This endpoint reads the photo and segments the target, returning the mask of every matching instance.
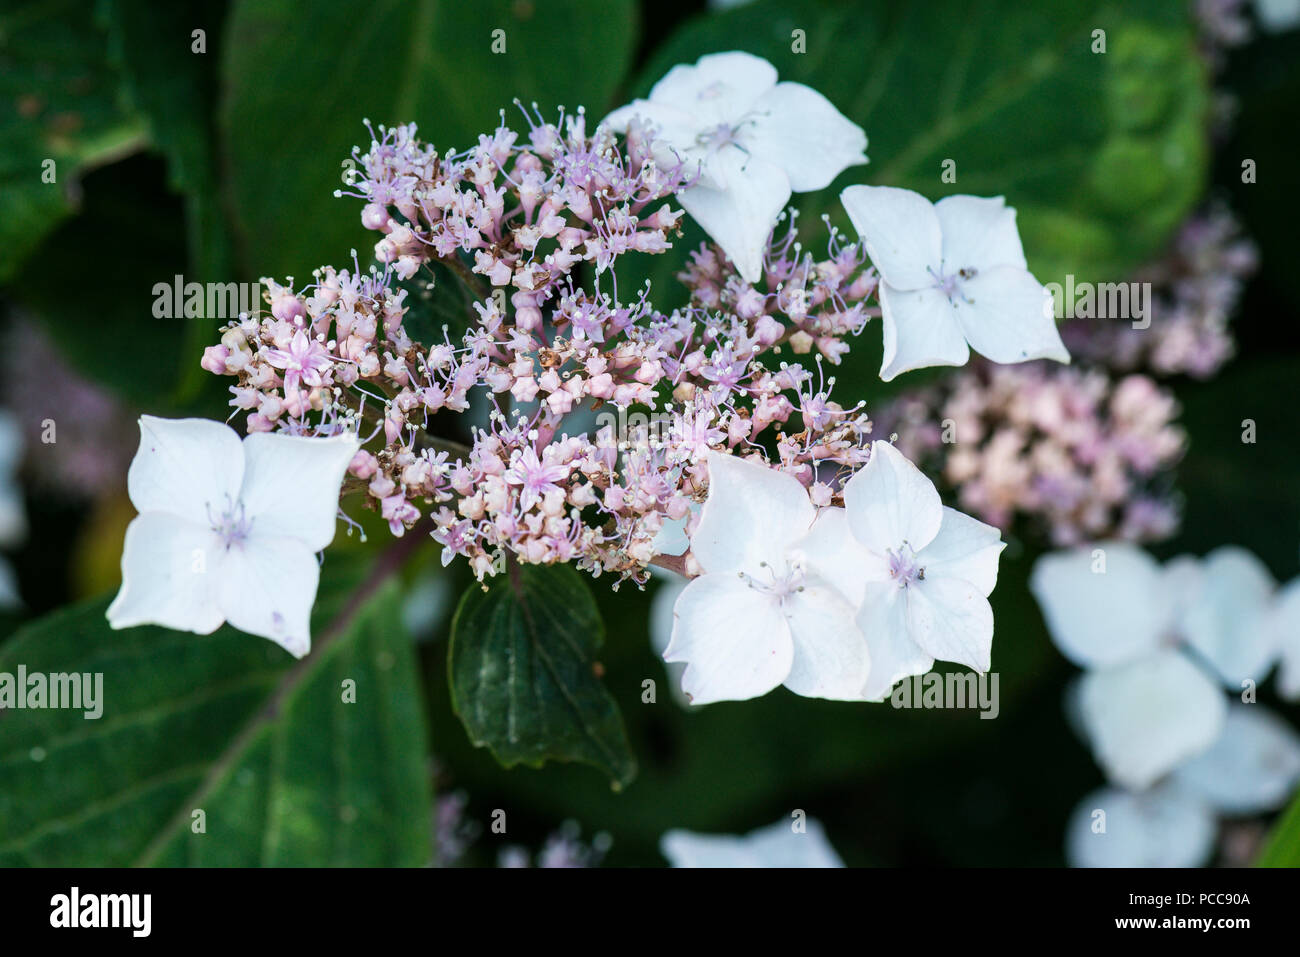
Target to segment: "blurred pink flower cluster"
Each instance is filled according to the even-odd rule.
[[[1258,266],[1258,253],[1253,243],[1241,235],[1239,225],[1228,210],[1219,205],[1189,219],[1179,231],[1167,255],[1139,270],[1133,281],[1150,283],[1153,291],[1149,328],[1137,329],[1130,324],[1078,319],[1065,323],[1061,333],[1073,356],[1121,371],[1146,369],[1159,376],[1185,374],[1202,380],[1215,374],[1235,351],[1229,324],[1245,283]]]
[[[1159,539],[1173,533],[1178,519],[1173,500],[1157,491],[1159,475],[1176,463],[1185,448],[1185,433],[1173,423],[1179,409],[1173,397],[1146,376],[1130,375],[1113,382],[1105,373],[1039,363],[999,367],[982,363],[957,372],[939,386],[896,401],[877,420],[881,435],[897,432],[897,447],[912,460],[931,464],[956,491],[960,507],[1006,530],[1018,513],[1042,524],[1054,545],[1067,545],[1109,536],[1135,540]]]

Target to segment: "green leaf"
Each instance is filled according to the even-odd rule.
[[[349,564],[326,563],[314,625],[317,648],[299,663],[269,642],[225,628],[206,638],[147,626],[113,633],[104,621],[105,600],[74,606],[33,623],[0,647],[1,672],[103,672],[103,716],[91,721],[74,709],[0,712],[0,865],[83,866],[160,865],[421,865],[431,857],[429,780],[423,718],[415,677],[414,654],[400,622],[394,590],[380,590],[332,639],[324,629],[357,578]],[[355,703],[343,703],[344,680],[355,681]],[[204,811],[206,833],[193,833],[194,810]]]
[[[142,119],[122,109],[118,101],[116,79],[106,60],[105,38],[82,3],[71,0],[9,4],[0,15],[0,282],[8,279],[58,223],[75,209],[79,177],[88,170],[135,151],[146,141]],[[46,182],[48,161],[53,161],[54,182]]]
[[[508,573],[491,579],[486,590],[472,584],[462,598],[452,623],[449,675],[452,704],[476,746],[487,746],[502,765],[527,764],[540,767],[547,759],[579,761],[601,768],[618,789],[630,782],[636,771],[618,706],[599,679],[595,656],[605,636],[600,614],[581,575],[569,566],[512,565]]]
[[[221,5],[211,0],[198,3],[160,5],[150,0],[103,0],[100,10],[108,31],[110,59],[118,69],[128,101],[147,119],[151,144],[168,159],[170,185],[184,196],[189,258],[188,280],[211,282],[249,281],[249,277],[232,275],[233,252],[220,206],[215,165],[216,52],[205,47],[217,37]],[[203,347],[215,341],[219,317],[188,320],[188,339],[181,356],[182,377],[189,395],[209,376],[197,364]],[[194,52],[194,31],[204,31],[205,52]]]
[[[1300,797],[1297,797],[1280,817],[1269,835],[1255,865],[1262,867],[1300,867]]]
[[[610,0],[597,4],[575,0],[477,0],[472,4],[459,0],[241,0],[233,6],[223,47],[225,91],[221,120],[233,202],[249,264],[262,275],[294,275],[301,280],[323,262],[344,264],[352,247],[365,262],[376,238],[359,227],[360,204],[354,199],[334,200],[352,145],[368,146],[363,119],[390,125],[418,121],[423,136],[442,150],[468,148],[497,126],[500,109],[523,125],[512,100],[536,101],[545,112],[561,104],[603,112],[627,68],[634,45],[636,16],[633,0]],[[504,31],[505,52],[493,53],[494,31]]]
[[[761,0],[733,10],[698,18],[681,29],[653,55],[634,87],[640,96],[674,64],[692,62],[703,54],[740,49],[768,58],[783,79],[811,85],[867,131],[869,165],[846,170],[827,191],[794,199],[802,211],[804,247],[821,248],[824,232],[816,217],[828,212],[840,226],[848,226],[837,200],[840,188],[860,182],[910,188],[934,200],[948,194],[1004,195],[1016,209],[1030,267],[1044,283],[1072,273],[1079,279],[1119,279],[1159,249],[1202,192],[1209,155],[1206,142],[1207,82],[1184,4],[1079,0],[1036,5],[1015,0],[932,0],[926,3],[892,0],[848,4],[819,0]],[[662,289],[684,259],[685,248],[653,261],[655,288]],[[1092,30],[1106,29],[1107,53],[1092,53]],[[956,182],[941,181],[944,160],[955,161]],[[807,51],[791,52],[795,30],[805,31]]]
[[[45,326],[64,357],[84,376],[143,406],[156,410],[174,390],[178,374],[177,358],[185,352],[188,325],[200,321],[181,317],[157,318],[153,315],[155,283],[173,286],[174,276],[186,273],[185,242],[182,205],[174,198],[156,195],[161,169],[148,158],[138,157],[88,174],[81,214],[61,224],[13,278],[9,291]],[[73,292],[68,283],[68,263],[95,263],[95,270],[80,292]],[[196,367],[202,354],[195,352],[189,358]]]

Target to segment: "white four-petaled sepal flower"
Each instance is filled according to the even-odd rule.
[[[1277,659],[1279,650],[1277,635],[1267,626],[1277,582],[1258,556],[1238,546],[1221,546],[1197,562],[1196,588],[1185,591],[1176,629],[1191,647],[1210,664],[1227,690],[1240,691],[1247,680],[1258,685],[1266,679]]]
[[[882,700],[899,679],[931,670],[935,659],[957,662],[984,673],[990,667],[994,617],[987,598],[996,584],[999,556],[1005,546],[997,529],[943,505],[934,484],[888,442],[875,441],[867,464],[844,485],[845,508],[824,508],[805,543],[808,568],[830,581],[858,607],[856,620],[868,643],[873,667],[863,695],[867,700]]]
[[[817,513],[804,487],[791,475],[730,455],[710,452],[708,456],[709,493],[690,547],[703,572],[684,589],[676,602],[672,637],[663,659],[687,664],[681,687],[696,704],[755,698],[782,684],[800,695],[859,701],[870,665],[867,644],[854,621],[854,606],[824,578],[808,571],[801,545]]]
[[[675,165],[677,157],[689,163],[688,170],[699,174],[697,184],[679,194],[680,203],[724,251],[749,283],[761,278],[763,251],[774,224],[792,193],[823,189],[845,168],[865,162],[866,134],[843,115],[825,97],[803,84],[777,81],[777,70],[768,61],[741,51],[706,55],[692,65],[677,65],[655,84],[648,100],[638,100],[613,112],[603,123],[622,133],[635,116],[655,126],[664,149],[656,158],[663,165]]]
[[[998,363],[1014,363],[1043,358],[1070,361],[1054,321],[1051,295],[1028,270],[1013,210],[1002,199],[951,195],[934,204],[913,191],[891,187],[853,186],[841,192],[841,200],[881,277],[879,292],[885,343],[880,377],[887,382],[903,372],[930,366],[961,366],[968,360],[970,348]]]
[[[810,818],[804,821],[804,830],[795,830],[792,820],[783,820],[741,836],[721,834],[703,834],[677,829],[665,833],[661,839],[661,851],[674,868],[843,868],[843,862],[830,844],[820,823]]]
[[[1086,670],[1080,679],[1076,699],[1079,721],[1099,763],[1113,782],[1131,790],[1144,790],[1183,762],[1206,750],[1221,734],[1227,712],[1225,698],[1208,672],[1183,649],[1189,595],[1196,593],[1201,573],[1195,561],[1181,557],[1162,568],[1143,549],[1116,542],[1044,555],[1036,564],[1029,583],[1046,619],[1053,640],[1066,656]]]
[[[359,445],[352,432],[324,439],[258,432],[242,440],[228,425],[204,419],[171,420],[145,416],[140,419],[141,444],[128,472],[128,493],[139,514],[127,529],[122,560],[123,585],[106,613],[114,629],[149,623],[208,635],[226,621],[243,631],[271,639],[299,658],[310,650],[309,617],[320,577],[316,554],[334,538],[339,491],[347,467]]]

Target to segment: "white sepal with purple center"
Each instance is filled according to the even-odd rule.
[[[1040,358],[1070,361],[1053,319],[1052,297],[1028,270],[1013,210],[999,197],[949,196],[934,204],[912,190],[859,185],[844,189],[840,198],[881,277],[879,292],[885,344],[880,377],[887,382],[903,372],[930,366],[963,366],[971,348],[997,363],[1017,363]]]
[[[871,665],[866,642],[854,621],[854,607],[827,579],[808,571],[801,545],[817,513],[805,489],[793,476],[731,455],[711,452],[708,456],[709,493],[690,547],[704,574],[689,583],[676,601],[672,637],[664,655],[665,661],[687,663],[681,686],[695,704],[754,698],[782,685],[803,696],[859,701]]]
[[[779,82],[775,66],[763,59],[741,51],[704,55],[693,65],[677,65],[652,87],[649,100],[638,100],[611,113],[602,123],[621,133],[635,116],[653,125],[664,148],[655,157],[662,166],[674,166],[680,158],[699,174],[696,184],[678,194],[681,204],[727,255],[747,282],[757,282],[762,274],[762,254],[776,220],[793,193],[824,189],[843,169],[866,162],[867,135],[819,93],[800,83]]]
[[[246,632],[268,638],[299,658],[310,650],[309,617],[318,586],[319,568],[315,553],[325,548],[334,536],[340,485],[359,443],[352,432],[326,439],[257,432],[243,440],[223,423],[201,419],[172,420],[143,415],[140,421],[141,444],[128,473],[128,493],[139,514],[127,529],[122,560],[123,583],[106,616],[114,629],[150,624],[207,635],[226,622]]]
[[[874,441],[869,461],[844,486],[845,508],[824,508],[804,546],[810,568],[831,581],[858,607],[856,620],[868,643],[873,666],[862,696],[868,700],[884,699],[898,679],[930,671],[936,659],[957,662],[984,673],[990,666],[994,615],[987,599],[996,584],[999,556],[1005,546],[997,529],[943,505],[933,483],[888,442]]]

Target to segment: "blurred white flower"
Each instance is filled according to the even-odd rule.
[[[17,471],[22,459],[24,445],[21,430],[17,421],[11,413],[0,411],[0,548],[17,544],[27,536],[27,526],[23,495],[17,479]]]
[[[1247,680],[1258,684],[1266,678],[1278,658],[1278,643],[1267,623],[1277,585],[1271,573],[1253,553],[1237,546],[1223,546],[1209,553],[1198,563],[1194,581],[1190,572],[1183,586],[1196,585],[1185,592],[1176,627],[1177,632],[1213,669],[1227,690],[1240,691]]]
[[[1279,660],[1277,688],[1280,695],[1291,702],[1300,698],[1300,577],[1285,585],[1277,595],[1266,626],[1278,652]]]
[[[1050,294],[1029,272],[1016,225],[1014,208],[1006,207],[1002,197],[949,196],[934,204],[906,188],[859,186],[845,188],[840,198],[881,277],[879,293],[883,321],[884,352],[880,376],[886,382],[907,371],[930,366],[961,366],[968,361],[970,347],[997,363],[1016,363],[1045,357],[1068,363],[1069,357],[1056,327]]]
[[[693,65],[677,65],[652,87],[648,101],[639,99],[611,113],[602,123],[619,132],[626,132],[629,121],[638,117],[657,128],[657,137],[667,149],[656,157],[661,165],[674,166],[678,158],[687,162],[689,171],[700,170],[697,184],[678,195],[682,206],[724,251],[747,282],[757,282],[762,274],[762,257],[769,235],[792,193],[823,189],[846,167],[865,163],[867,139],[862,129],[842,115],[825,97],[803,84],[778,81],[777,71],[770,62],[742,51],[704,55]]]
[[[1229,709],[1221,734],[1210,748],[1181,765],[1165,780],[1146,792],[1134,793],[1107,787],[1088,795],[1076,808],[1067,827],[1067,858],[1074,867],[1191,867],[1206,864],[1213,851],[1218,815],[1239,816],[1271,811],[1285,804],[1300,779],[1300,737],[1286,722],[1260,705],[1237,704]]]
[[[1300,25],[1300,0],[1255,0],[1255,10],[1261,25],[1265,31],[1274,33],[1287,31]]]
[[[123,583],[106,616],[114,629],[149,623],[206,635],[226,621],[244,631],[271,639],[299,658],[310,650],[309,617],[319,581],[317,553],[334,538],[339,491],[346,468],[359,445],[353,433],[323,439],[257,432],[242,441],[226,424],[202,419],[171,420],[145,416],[140,419],[141,444],[128,472],[128,493],[139,514],[127,529],[122,560]]]
[[[741,836],[700,834],[677,829],[665,833],[661,839],[660,850],[674,868],[842,868],[843,863],[827,839],[820,823],[810,818],[804,822],[804,831],[795,831],[794,820],[783,820]]]
[[[1210,748],[1182,765],[1173,772],[1169,783],[1201,798],[1222,814],[1234,816],[1256,814],[1277,809],[1286,803],[1300,781],[1300,736],[1287,722],[1262,705],[1235,703],[1229,708],[1222,734]]]
[[[1137,795],[1111,786],[1092,792],[1077,805],[1067,826],[1066,853],[1068,863],[1075,867],[1194,867],[1203,865],[1213,851],[1216,827],[1213,811],[1208,805],[1193,796],[1174,788],[1156,788]]]
[[[674,605],[690,580],[669,570],[651,567],[652,577],[659,582],[652,597],[649,619],[650,640],[656,654],[662,658],[671,640],[674,623]],[[692,702],[682,689],[682,678],[686,665],[679,663],[666,663],[665,667],[672,695],[675,701],[682,706],[689,708]]]
[[[928,672],[936,659],[958,662],[983,673],[990,667],[994,615],[987,599],[996,584],[999,556],[1004,547],[999,530],[943,505],[933,483],[888,442],[875,441],[867,464],[846,483],[843,494],[846,507],[823,509],[802,548],[808,568],[828,580],[857,607],[857,624],[867,639],[872,665],[863,697],[879,701],[900,678]]]
[[[1208,673],[1184,650],[1189,630],[1207,637],[1212,631],[1205,621],[1217,617],[1217,606],[1203,599],[1188,599],[1199,589],[1210,594],[1194,559],[1177,559],[1162,568],[1141,548],[1118,542],[1044,555],[1036,564],[1029,583],[1058,649],[1084,670],[1074,700],[1079,718],[1099,764],[1114,783],[1132,790],[1144,790],[1183,761],[1209,748],[1224,728],[1226,699]],[[1203,645],[1219,647],[1219,643],[1202,639]]]

